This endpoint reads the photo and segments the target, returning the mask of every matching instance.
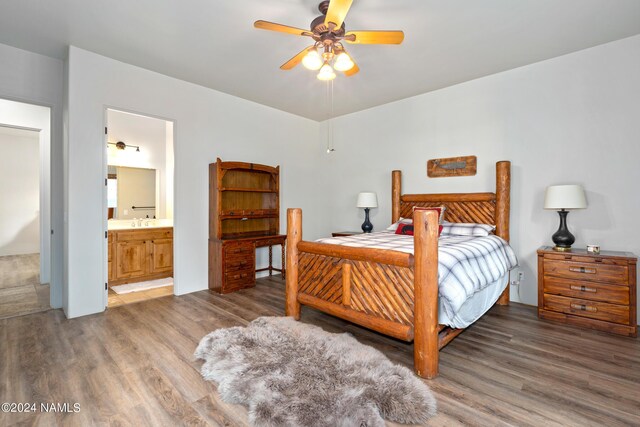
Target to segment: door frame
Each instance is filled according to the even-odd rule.
[[[166,185],[166,198],[171,197],[172,205],[173,229],[173,271],[174,295],[176,295],[177,284],[178,280],[176,270],[176,247],[175,240],[178,233],[176,229],[176,220],[177,210],[175,205],[176,159],[177,121],[174,119],[111,105],[103,105],[103,121],[104,127],[103,140],[103,176],[105,181],[102,187],[103,195],[103,205],[102,209],[103,215],[103,229],[105,233],[105,238],[103,244],[103,276],[104,284],[100,283],[100,287],[105,286],[103,296],[104,308],[108,308],[108,212],[107,189],[108,163],[108,110],[131,114],[161,120],[172,124],[171,142],[167,134],[166,144],[172,144],[173,162],[173,175],[171,181],[171,185]],[[117,257],[114,257],[114,262]]]
[[[39,146],[39,238],[40,264],[40,284],[49,283],[50,287],[50,306],[56,308],[61,306],[63,292],[62,285],[54,271],[53,256],[53,248],[54,220],[56,216],[52,209],[51,199],[53,190],[52,177],[54,119],[54,107],[45,103],[35,102],[31,100],[0,95],[1,100],[47,109],[47,123],[41,127],[33,127],[4,121],[0,122],[0,126],[38,132]],[[59,229],[57,238],[62,240],[63,230]]]

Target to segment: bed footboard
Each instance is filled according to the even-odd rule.
[[[437,306],[438,297],[437,260],[438,218],[434,211],[415,211],[413,224],[423,224],[415,229],[415,255],[388,250],[351,247],[302,241],[302,211],[298,209],[287,209],[287,220],[286,314],[299,320],[301,303],[390,336],[407,341],[414,341],[414,361],[416,374],[426,378],[437,376],[439,342]]]

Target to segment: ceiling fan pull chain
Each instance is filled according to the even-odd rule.
[[[334,94],[333,87],[334,80],[328,80],[326,88],[326,98],[329,114],[327,121],[327,153],[329,154],[335,151],[333,144],[333,123],[332,123],[334,111],[334,103],[333,98]]]

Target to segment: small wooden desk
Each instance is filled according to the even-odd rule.
[[[273,236],[268,236],[261,238],[257,238],[255,243],[256,248],[261,247],[269,247],[269,266],[265,268],[257,269],[256,268],[256,272],[269,271],[269,276],[271,276],[273,271],[277,271],[281,273],[284,278],[285,274],[285,260],[286,256],[285,249],[286,235],[277,235]],[[273,247],[278,245],[282,246],[281,247],[281,268],[276,268],[272,266],[273,258]]]
[[[209,273],[209,288],[221,293],[228,293],[250,287],[255,286],[255,280],[256,272],[269,271],[270,277],[275,270],[285,275],[285,249],[286,235],[258,235],[260,236],[243,237],[223,240],[209,239],[209,251],[211,260]],[[260,247],[269,247],[269,266],[261,269],[256,269],[255,262],[255,250]],[[273,253],[272,246],[280,245],[282,249],[282,268],[273,268]]]

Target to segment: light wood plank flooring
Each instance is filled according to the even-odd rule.
[[[216,328],[244,325],[259,316],[283,315],[284,285],[278,276],[258,280],[258,287],[223,296],[205,291],[177,297],[171,296],[109,309],[106,313],[69,320],[58,310],[15,318],[0,320],[0,402],[56,402],[81,403],[80,413],[0,414],[0,425],[137,425],[207,425],[244,426],[248,422],[244,407],[222,403],[214,385],[201,379],[199,372],[200,362],[193,360],[192,354],[200,338]],[[640,341],[537,320],[534,307],[514,304],[506,307],[496,307],[441,351],[441,376],[428,382],[438,399],[439,413],[430,424],[436,426],[470,425],[485,426],[599,426],[640,425]],[[331,332],[349,331],[360,341],[379,349],[395,362],[411,367],[413,346],[378,334],[304,307],[302,321],[318,325]]]
[[[25,255],[0,256],[0,319],[49,310],[49,285],[40,285],[40,254],[27,254]]]
[[[118,294],[109,287],[108,294],[108,307],[111,308],[127,304],[134,303],[156,298],[173,295],[174,291],[173,285],[136,292],[132,292],[124,294]]]

